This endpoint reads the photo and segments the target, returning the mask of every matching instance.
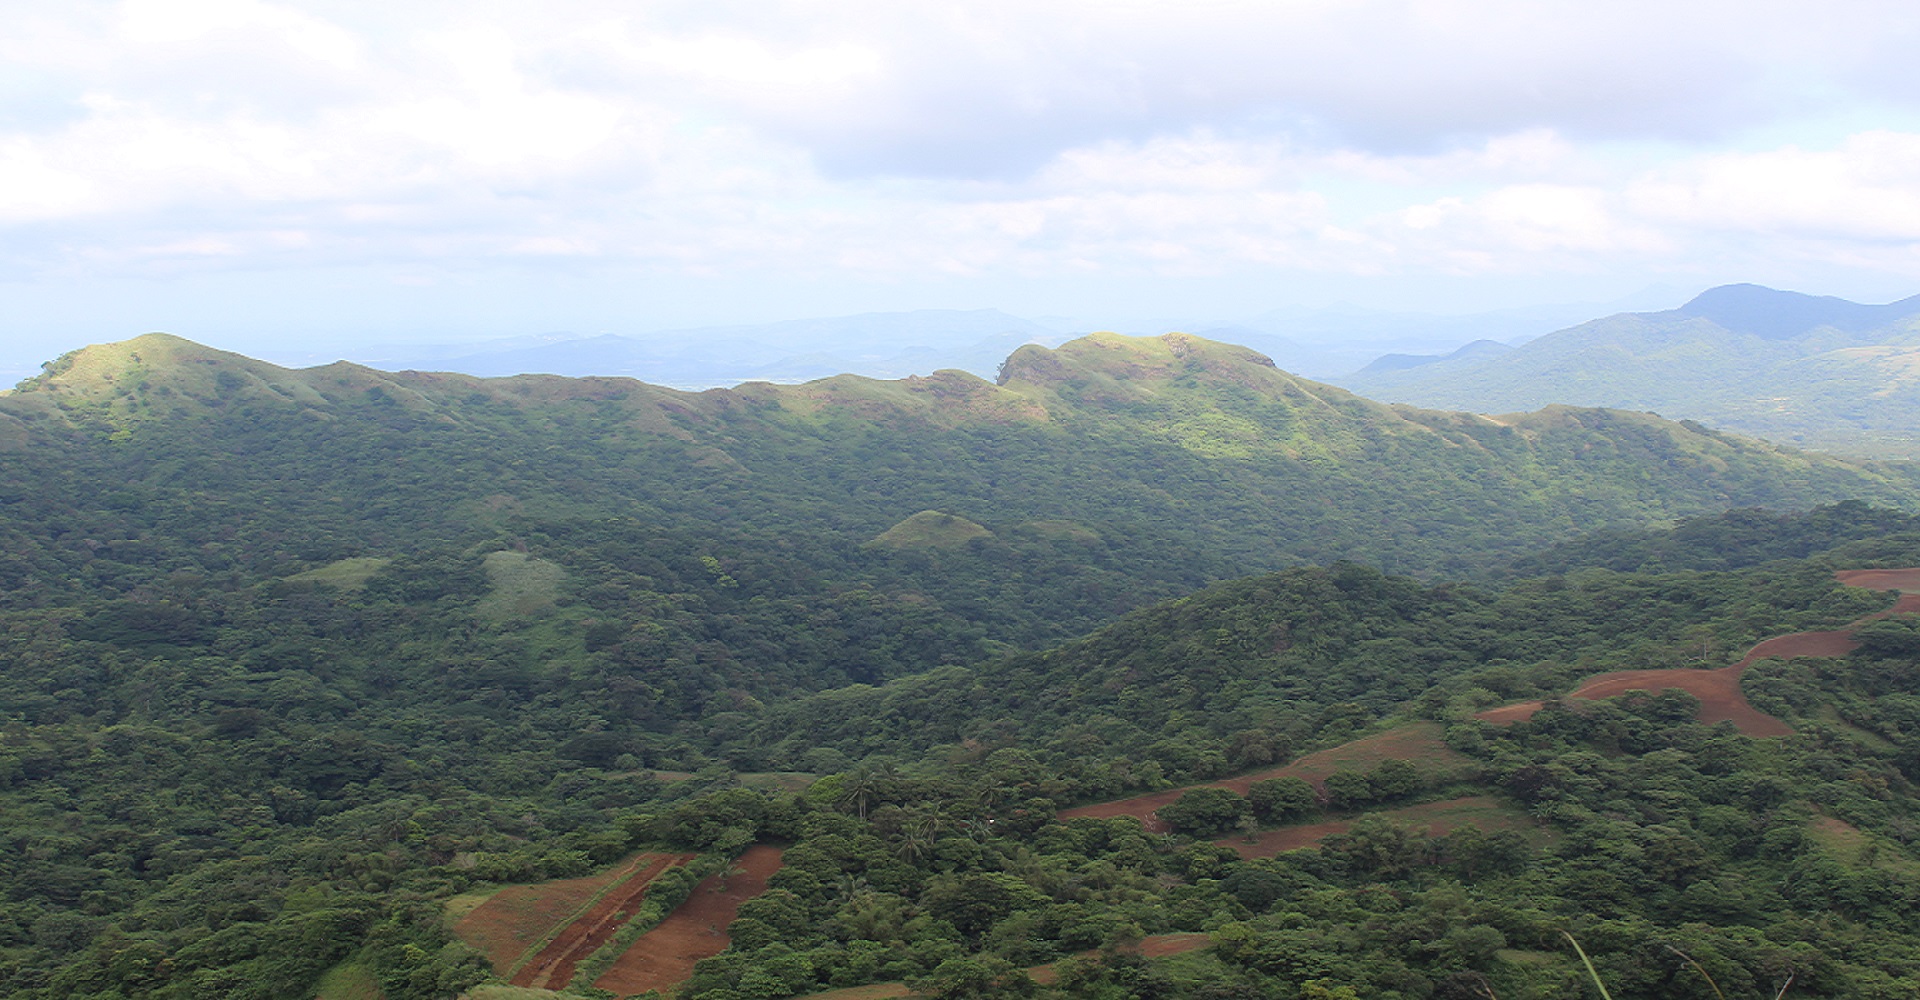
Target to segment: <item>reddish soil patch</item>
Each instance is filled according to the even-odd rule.
[[[1425,826],[1431,835],[1443,835],[1463,826],[1478,826],[1483,830],[1518,829],[1530,826],[1530,821],[1487,796],[1469,796],[1456,799],[1422,804],[1379,813],[1398,822]],[[1347,832],[1353,821],[1342,820],[1291,826],[1260,832],[1251,843],[1243,837],[1216,840],[1217,845],[1233,849],[1247,859],[1272,857],[1285,852],[1312,846],[1330,836]]]
[[[1347,832],[1353,826],[1351,821],[1340,820],[1291,826],[1260,832],[1251,844],[1242,837],[1216,841],[1219,845],[1231,848],[1247,859],[1271,857],[1290,851],[1312,846],[1330,836]]]
[[[571,922],[516,973],[510,981],[512,985],[555,990],[564,989],[570,982],[576,965],[608,941],[638,908],[650,882],[670,865],[690,860],[692,855],[651,855],[646,863],[633,870],[625,880],[594,903],[588,911]]]
[[[626,997],[655,988],[666,994],[690,977],[696,962],[722,952],[731,941],[724,930],[733,920],[741,903],[765,891],[768,879],[780,868],[783,850],[767,845],[754,845],[737,862],[735,871],[712,876],[700,883],[686,901],[656,927],[641,936],[593,985]]]
[[[608,887],[623,882],[664,855],[641,853],[606,871],[591,876],[509,887],[498,892],[453,924],[454,934],[486,956],[499,974],[506,975],[526,951],[543,940],[560,924],[574,919],[583,906]]]
[[[1845,586],[1879,590],[1896,590],[1904,592],[1920,592],[1920,568],[1904,568],[1900,569],[1866,569],[1842,571],[1835,574],[1836,579]]]
[[[1601,700],[1636,690],[1651,692],[1681,689],[1700,699],[1699,721],[1711,723],[1730,720],[1745,735],[1760,737],[1786,736],[1794,732],[1783,722],[1752,707],[1740,692],[1740,679],[1749,665],[1760,660],[1844,656],[1858,647],[1852,631],[1862,623],[1894,615],[1920,613],[1920,593],[1905,592],[1920,589],[1920,568],[1840,571],[1834,575],[1842,585],[1903,592],[1891,608],[1864,617],[1840,630],[1792,633],[1762,641],[1751,648],[1737,664],[1712,670],[1678,670],[1619,671],[1590,678],[1566,697],[1574,699]],[[1490,722],[1507,723],[1529,719],[1543,707],[1540,701],[1529,701],[1482,711],[1476,717]]]
[[[1441,742],[1439,724],[1421,722],[1399,727],[1390,731],[1304,756],[1286,766],[1206,783],[1164,790],[1126,799],[1071,808],[1060,813],[1060,818],[1133,816],[1141,820],[1148,832],[1169,833],[1169,827],[1157,817],[1157,810],[1178,800],[1186,792],[1199,787],[1221,787],[1245,796],[1254,782],[1286,776],[1300,777],[1320,789],[1327,777],[1342,770],[1369,770],[1384,760],[1395,759],[1442,765],[1464,763],[1467,759]]]

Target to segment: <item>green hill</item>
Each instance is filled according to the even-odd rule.
[[[1020,538],[1001,529],[1024,522],[1073,521],[1095,532],[1143,601],[1228,576],[1349,557],[1411,573],[1463,572],[1596,525],[1643,523],[1740,506],[1800,507],[1847,498],[1909,504],[1916,493],[1912,472],[1813,457],[1630,413],[1559,408],[1499,420],[1381,405],[1277,370],[1256,353],[1177,334],[1159,338],[1088,337],[1052,351],[1030,345],[1009,358],[997,385],[954,371],[890,382],[845,376],[802,385],[682,393],[624,379],[386,374],[342,363],[294,372],[155,335],[74,353],[0,401],[0,440],[11,441],[7,494],[59,521],[72,544],[91,537],[87,562],[113,563],[128,535],[156,547],[247,538],[265,526],[282,544],[220,543],[251,572],[433,543],[478,543],[537,524],[599,524],[630,517],[628,533],[690,532],[709,545],[751,539],[754,547],[869,540],[918,511],[937,510],[978,523],[1003,541],[980,557],[1020,561]],[[48,546],[25,538],[0,568],[0,586],[17,590]],[[1080,625],[1111,614],[1112,606],[1085,609]]]
[[[1920,455],[1920,297],[1878,307],[1743,285],[1712,289],[1678,310],[1608,317],[1542,337],[1501,353],[1467,353],[1411,366],[1405,358],[1340,379],[1342,385],[1375,398],[1484,413],[1523,411],[1558,404],[1651,411],[1789,445],[1839,453],[1908,458]]]
[[[156,334],[68,354],[0,402],[0,995],[27,997],[301,996],[332,966],[398,1000],[449,996],[488,973],[443,930],[440,900],[502,882],[576,877],[652,842],[725,853],[762,838],[795,844],[768,900],[745,907],[734,950],[691,986],[772,996],[825,985],[967,976],[1159,933],[1224,933],[1187,986],[1141,987],[1120,957],[1060,973],[1129,994],[1296,996],[1308,980],[1259,956],[1293,948],[1287,926],[1333,927],[1343,910],[1418,893],[1423,921],[1452,913],[1442,877],[1470,883],[1474,907],[1523,891],[1530,903],[1489,923],[1515,951],[1551,951],[1554,926],[1580,918],[1591,852],[1541,860],[1542,889],[1470,861],[1380,872],[1333,849],[1325,862],[1246,862],[1115,826],[1052,822],[1056,807],[1287,758],[1410,717],[1468,725],[1501,808],[1546,809],[1514,772],[1570,754],[1685,752],[1656,758],[1682,789],[1730,774],[1708,814],[1656,788],[1670,813],[1604,827],[1652,778],[1611,762],[1555,777],[1571,842],[1669,850],[1668,823],[1717,832],[1704,873],[1768,885],[1741,823],[1793,859],[1789,835],[1824,808],[1879,850],[1905,850],[1905,674],[1761,673],[1773,711],[1838,732],[1800,771],[1695,725],[1668,700],[1481,734],[1466,713],[1506,698],[1553,695],[1590,670],[1718,655],[1770,630],[1851,619],[1872,596],[1835,590],[1823,563],[1710,575],[1594,574],[1578,536],[1751,507],[1780,511],[1852,499],[1913,506],[1912,471],[1814,456],[1635,413],[1556,407],[1500,420],[1381,404],[1283,373],[1253,351],[1191,337],[1097,337],[1014,353],[993,383],[957,371],[887,382],[851,377],[686,394],[626,379],[482,378],[334,365],[291,371]],[[1430,996],[1455,972],[1502,977],[1485,934],[1439,959],[1404,944],[1419,936],[1358,921],[1366,933],[1312,949],[1314,978],[1379,996]],[[1864,848],[1833,861],[1859,887],[1846,930],[1814,934],[1847,987],[1873,972],[1899,987],[1906,939],[1858,940],[1904,885],[1855,876]],[[1624,928],[1584,933],[1610,956],[1721,912],[1623,877]],[[1807,544],[1790,551],[1733,531],[1752,558],[1817,555],[1817,538],[1870,546],[1909,515],[1853,505],[1777,529]],[[1485,591],[1439,579],[1493,572],[1555,542],[1556,576]],[[825,775],[802,797],[742,784],[741,769]],[[1631,534],[1645,561],[1691,559],[1714,542]],[[1731,933],[1703,939],[1759,969],[1776,958]],[[1765,777],[1785,782],[1760,813],[1739,798]],[[1404,848],[1453,859],[1442,842],[1385,835]],[[1352,956],[1387,948],[1392,960],[1371,973]]]
[[[681,996],[725,1000],[903,980],[934,995],[1383,997],[1558,996],[1580,989],[1560,931],[1575,932],[1621,999],[1699,995],[1676,947],[1750,995],[1794,974],[1794,997],[1906,996],[1920,983],[1914,822],[1920,765],[1911,629],[1894,620],[1854,657],[1756,666],[1749,694],[1798,732],[1764,742],[1698,723],[1684,695],[1557,707],[1505,728],[1473,719],[1485,706],[1564,693],[1588,672],[1720,663],[1758,637],[1852,621],[1890,598],[1834,585],[1830,553],[1793,563],[1749,537],[1755,565],[1732,572],[1628,573],[1583,569],[1494,588],[1417,581],[1349,563],[1224,582],[1043,650],[972,656],[922,590],[883,594],[878,572],[851,585],[695,544],[701,536],[573,532],[519,497],[473,508],[517,529],[526,550],[424,529],[407,551],[322,562],[273,554],[298,528],[260,503],[257,533],[168,542],[201,521],[165,518],[125,501],[105,511],[145,516],[144,549],[75,565],[66,587],[0,609],[0,994],[24,1000],[296,996],[349,989],[399,1000],[448,998],[492,975],[482,957],[449,936],[443,904],[506,883],[581,878],[645,847],[709,853],[711,870],[755,840],[787,844],[783,867],[725,929],[733,947],[696,967]],[[1795,545],[1836,538],[1856,561],[1920,562],[1906,516],[1852,505],[1770,522]],[[1137,818],[1062,816],[1069,807],[1240,773],[1320,776],[1178,798],[1161,808],[1172,836],[1149,835]],[[1204,933],[1209,947],[1163,964],[1129,952],[1130,942]],[[1058,523],[1007,531],[1082,553],[1102,537]],[[758,539],[779,551],[880,558],[857,539],[805,549],[791,532]],[[742,776],[765,766],[820,775],[801,795]],[[1648,553],[1695,552],[1700,530],[1641,536]],[[855,674],[863,661],[915,673],[870,684]],[[1051,985],[1025,985],[1017,970],[1057,962]],[[1310,846],[1290,853],[1234,849],[1248,839]],[[253,557],[291,571],[255,577]],[[72,521],[35,529],[63,539]]]

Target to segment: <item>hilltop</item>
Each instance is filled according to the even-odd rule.
[[[967,616],[1009,642],[1062,637],[1144,602],[1231,576],[1350,557],[1412,573],[1469,572],[1594,526],[1643,524],[1741,506],[1797,507],[1850,498],[1909,505],[1917,498],[1914,472],[1808,455],[1638,413],[1559,407],[1497,419],[1382,404],[1283,372],[1256,351],[1174,333],[1147,339],[1095,334],[1050,350],[1033,344],[1013,352],[994,383],[955,370],[891,381],[843,375],[795,386],[756,383],[690,394],[627,379],[384,373],[346,363],[292,371],[158,334],[74,352],[0,400],[10,546],[0,562],[0,600],[46,599],[83,563],[128,588],[216,543],[236,571],[260,575],[437,547],[524,545],[536,534],[581,554],[608,545],[717,558],[750,591],[756,575],[824,574],[843,583],[886,578],[880,590],[973,609]],[[992,536],[962,549],[858,549],[921,510],[964,518]]]
[[[1531,410],[1551,404],[1642,409],[1796,446],[1843,453],[1911,458],[1920,452],[1920,316],[1920,295],[1880,306],[1747,285],[1711,289],[1676,310],[1611,316],[1547,335],[1510,350],[1463,351],[1446,357],[1388,359],[1337,381],[1351,389],[1381,399],[1485,413]]]
[[[959,372],[683,393],[626,379],[388,374],[346,364],[292,371],[158,335],[73,353],[0,400],[0,835],[0,992],[25,998],[345,996],[440,1000],[488,979],[627,990],[662,984],[715,1000],[898,981],[941,995],[1373,996],[1550,995],[1573,988],[1559,930],[1575,929],[1623,998],[1673,995],[1672,940],[1732,984],[1806,969],[1806,995],[1911,994],[1913,717],[1910,621],[1875,622],[1848,659],[1744,665],[1742,698],[1792,732],[1766,741],[1704,724],[1686,691],[1557,705],[1593,673],[1656,667],[1655,680],[1727,665],[1762,638],[1847,625],[1888,608],[1890,595],[1837,584],[1834,569],[1920,564],[1914,515],[1850,500],[1798,515],[1777,509],[1861,496],[1912,506],[1906,470],[1818,457],[1636,413],[1557,407],[1501,420],[1376,403],[1281,371],[1258,352],[1201,338],[1101,336],[1014,352],[993,382]],[[1503,727],[1476,714],[1534,700],[1541,710]],[[1490,583],[1529,555],[1554,576]],[[1611,572],[1663,564],[1720,572]]]

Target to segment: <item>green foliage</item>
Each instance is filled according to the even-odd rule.
[[[1199,837],[1220,836],[1237,827],[1243,818],[1251,814],[1250,804],[1245,798],[1229,790],[1221,788],[1203,787],[1186,792],[1176,801],[1160,809],[1157,815],[1175,831]]]
[[[792,844],[771,892],[743,908],[733,949],[699,967],[687,996],[781,996],[829,986],[903,980],[953,996],[1033,990],[1036,996],[1451,996],[1483,980],[1506,996],[1551,995],[1574,970],[1502,958],[1551,951],[1560,926],[1575,928],[1620,997],[1680,995],[1663,942],[1684,948],[1724,986],[1791,967],[1807,996],[1913,995],[1912,783],[1920,776],[1920,712],[1903,622],[1876,625],[1848,664],[1769,664],[1752,674],[1753,699],[1794,722],[1798,736],[1771,746],[1694,724],[1684,697],[1549,711],[1505,731],[1469,720],[1479,706],[1564,692],[1585,673],[1625,666],[1721,666],[1768,634],[1847,622],[1887,601],[1834,586],[1824,540],[1860,562],[1907,557],[1911,539],[1869,537],[1906,516],[1852,507],[1644,541],[1642,561],[1690,566],[1731,538],[1725,572],[1626,573],[1584,568],[1499,585],[1426,584],[1335,558],[1362,556],[1429,573],[1479,570],[1582,524],[1660,519],[1723,505],[1911,495],[1905,474],[1788,455],[1631,415],[1561,411],[1505,425],[1373,406],[1198,340],[1099,338],[1055,352],[1024,351],[1000,387],[957,377],[681,394],[628,383],[386,376],[343,365],[294,373],[161,339],[73,357],[0,406],[31,446],[0,458],[0,992],[12,998],[299,996],[344,961],[399,998],[451,996],[489,975],[479,957],[447,935],[439,901],[492,883],[579,876],[649,843],[725,855],[759,839]],[[1320,849],[1257,862],[1191,837],[1309,818],[1320,805],[1298,778],[1189,794],[1162,812],[1184,835],[1151,836],[1134,820],[1060,819],[1066,805],[1268,767],[1408,717],[1450,722],[1448,744],[1552,834],[1427,832],[1366,818]],[[1328,782],[1331,805],[1360,811],[1434,794],[1427,771],[1391,760]],[[950,510],[989,531],[949,546],[865,547],[913,510]],[[1144,935],[1212,932],[1216,949],[1169,972],[1123,950]],[[663,877],[618,946],[690,890],[697,869]],[[1016,971],[1096,948],[1043,988]],[[818,777],[804,797],[766,789],[765,770]],[[1806,552],[1766,542],[1768,524]]]

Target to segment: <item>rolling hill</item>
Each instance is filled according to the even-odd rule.
[[[898,980],[950,993],[1061,959],[1059,995],[1334,995],[1433,997],[1486,976],[1506,996],[1567,986],[1556,930],[1575,926],[1630,996],[1659,996],[1675,966],[1654,944],[1668,938],[1738,969],[1823,968],[1828,996],[1864,982],[1909,986],[1905,868],[1911,831],[1911,671],[1896,621],[1862,666],[1750,670],[1757,706],[1800,731],[1793,756],[1696,722],[1683,696],[1546,711],[1504,730],[1473,723],[1477,709],[1563,693],[1597,670],[1721,659],[1767,634],[1846,623],[1885,605],[1884,595],[1837,586],[1821,552],[1918,561],[1909,515],[1857,502],[1915,506],[1911,471],[1802,453],[1640,413],[1561,407],[1500,419],[1385,405],[1284,373],[1258,352],[1193,337],[1097,337],[1013,352],[992,382],[959,372],[683,393],[627,379],[386,374],[346,363],[292,371],[161,335],[74,352],[0,402],[0,994],[33,999],[310,996],[317,982],[398,1000],[444,999],[498,971],[449,934],[443,903],[508,883],[580,879],[645,849],[699,854],[668,894],[600,898],[610,916],[562,949],[576,970],[616,970],[645,919],[716,946],[725,918],[671,920],[666,900],[726,874],[750,845],[791,845],[685,988],[718,999]],[[1341,830],[1308,860],[1147,837],[1129,816],[1056,820],[1060,808],[1273,766],[1409,721],[1461,757],[1445,774],[1323,775]],[[1439,838],[1391,826],[1429,794],[1524,828],[1550,823],[1569,848]],[[1737,573],[1611,574],[1576,538],[1610,524],[1638,562],[1724,560]],[[1183,986],[1126,957],[1130,940],[1212,932]],[[1560,575],[1484,588],[1453,582],[1561,542],[1543,558]],[[1658,522],[1750,506],[1774,508],[1661,535]],[[1841,892],[1841,923],[1807,924]],[[1845,848],[1825,868],[1815,834]],[[1346,815],[1376,799],[1391,816]]]
[[[1920,296],[1884,305],[1867,305],[1746,285],[1712,288],[1678,310],[1615,315],[1550,334],[1509,351],[1463,352],[1414,364],[1407,358],[1385,359],[1337,382],[1367,396],[1419,405],[1493,413],[1532,410],[1552,404],[1600,406],[1657,413],[1804,448],[1843,453],[1910,458],[1920,453]]]

